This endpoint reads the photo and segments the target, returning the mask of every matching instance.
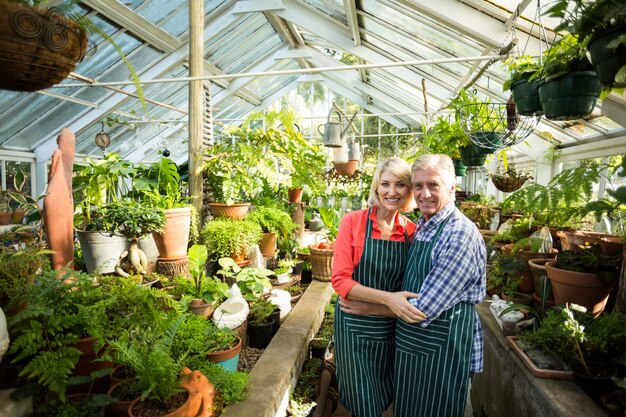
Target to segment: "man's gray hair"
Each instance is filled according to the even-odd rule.
[[[456,184],[456,177],[454,165],[452,160],[448,155],[442,154],[425,154],[418,157],[412,165],[412,172],[415,173],[416,171],[432,169],[436,171],[440,176],[446,187],[450,187]],[[453,191],[451,198],[453,201],[455,196]]]

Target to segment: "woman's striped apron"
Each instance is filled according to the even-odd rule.
[[[391,403],[393,396],[393,368],[395,345],[395,327],[396,319],[392,318],[371,316],[360,316],[343,313],[338,306],[335,311],[334,336],[334,353],[340,401],[355,417],[379,417]],[[406,263],[409,244],[409,239],[405,232],[405,242],[371,239],[372,223],[370,219],[371,207],[367,215],[366,234],[362,256],[353,274],[353,279],[364,286],[391,292],[399,291]]]
[[[468,387],[470,363],[473,335],[474,309],[472,304],[461,302],[447,310],[425,327],[414,324],[409,324],[401,320],[397,320],[396,339],[394,417],[463,417]],[[419,293],[423,283],[431,268],[431,258],[433,247],[449,218],[439,226],[434,238],[428,242],[414,240],[409,251],[409,259],[402,287],[403,290]]]

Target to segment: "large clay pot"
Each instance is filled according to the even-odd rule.
[[[333,162],[334,167],[338,175],[353,175],[355,172],[358,166],[359,161],[357,160],[349,160],[348,162],[342,163]]]
[[[77,233],[84,259],[86,267],[88,273],[95,273],[102,274],[113,273],[116,265],[122,253],[128,247],[128,238],[116,235],[111,236],[96,232],[90,232],[78,231]]]
[[[546,264],[547,274],[551,281],[556,304],[574,303],[586,307],[588,312],[597,317],[601,314],[605,307],[611,290],[614,285],[601,280],[599,274],[568,271],[556,267],[556,261],[551,261]]]
[[[229,204],[213,203],[208,204],[211,214],[215,217],[225,217],[234,219],[238,220],[243,219],[247,214],[251,203],[240,203],[228,205]]]
[[[152,232],[152,235],[159,252],[159,258],[169,260],[178,259],[186,257],[190,231],[191,217],[191,207],[185,207],[165,210],[166,221],[163,233]]]
[[[545,264],[552,260],[548,258],[534,258],[528,260],[528,264],[530,269],[533,276],[533,280],[535,289],[535,293],[540,297],[541,290],[542,286],[542,280],[549,280],[546,269]],[[546,301],[554,303],[554,296],[552,291],[551,286],[547,290]]]

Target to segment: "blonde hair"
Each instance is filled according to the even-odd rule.
[[[408,188],[409,192],[406,197],[403,206],[399,209],[404,212],[411,212],[416,206],[412,193],[411,178],[411,168],[409,164],[401,158],[395,157],[390,157],[380,162],[377,167],[373,175],[369,196],[367,202],[369,206],[380,206],[381,202],[376,192],[381,181],[381,177],[384,172],[389,172],[399,178]]]
[[[446,188],[450,188],[456,184],[456,175],[452,159],[448,155],[442,154],[425,154],[418,157],[412,165],[412,172],[415,173],[416,171],[432,169],[438,173],[446,187]],[[455,194],[453,190],[450,197],[453,202],[455,199]]]

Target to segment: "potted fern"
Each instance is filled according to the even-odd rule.
[[[289,238],[293,233],[297,227],[289,214],[282,210],[274,207],[258,206],[246,216],[246,220],[258,223],[263,232],[263,237],[259,243],[259,248],[264,256],[273,256],[276,252],[276,247],[277,236],[283,239]]]

